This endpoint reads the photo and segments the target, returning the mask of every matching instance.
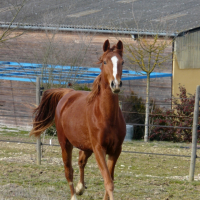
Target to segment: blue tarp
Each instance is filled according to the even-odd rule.
[[[83,67],[79,67],[75,66],[73,67],[69,66],[51,65],[45,65],[33,63],[21,63],[5,61],[0,61],[0,79],[7,80],[19,81],[30,82],[35,82],[37,76],[42,76],[43,78],[41,79],[45,82],[48,82],[50,72],[52,75],[53,73],[53,81],[55,84],[58,83],[66,83],[66,81],[64,80],[70,81],[70,79],[72,80],[76,80],[77,83],[93,83],[94,80],[99,74],[101,72],[99,68]],[[128,70],[123,70],[122,80],[129,80],[146,79],[147,77],[144,72],[139,72]],[[151,72],[150,78],[157,78],[172,77],[172,73]]]

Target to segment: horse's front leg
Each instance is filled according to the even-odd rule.
[[[84,178],[84,169],[88,159],[90,157],[92,153],[92,151],[79,151],[79,161],[78,161],[80,173],[80,180],[76,187],[76,194],[78,195],[82,195],[84,191],[85,187]]]
[[[122,147],[118,147],[120,148],[114,153],[116,154],[109,155],[107,165],[108,163],[108,169],[111,175],[112,180],[114,181],[114,172],[115,166],[120,154],[121,154],[121,151]],[[109,198],[107,191],[106,191],[104,196],[104,200],[108,200],[109,199],[108,196]]]
[[[113,181],[106,162],[106,152],[101,145],[96,145],[93,150],[95,155],[96,160],[99,168],[104,180],[104,185],[107,193],[110,199],[110,200],[114,200],[113,194],[114,186]],[[103,200],[107,200],[105,196]]]

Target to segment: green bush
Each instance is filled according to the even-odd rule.
[[[45,134],[48,134],[46,135],[52,136],[57,135],[57,133],[55,124],[53,125],[47,129],[46,128]]]
[[[71,87],[75,90],[91,91],[91,89],[86,85],[85,85],[76,84]]]

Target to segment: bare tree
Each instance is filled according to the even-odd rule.
[[[74,84],[77,80],[78,76],[79,76],[83,73],[82,68],[84,64],[84,60],[93,37],[93,35],[88,33],[74,33],[73,37],[67,42],[61,37],[57,31],[50,32],[46,30],[45,34],[45,38],[43,42],[40,47],[40,51],[33,52],[35,59],[39,63],[43,65],[40,69],[41,77],[46,79],[45,84],[45,88],[51,88],[52,86],[57,87],[66,87],[70,84]]]
[[[22,35],[25,32],[20,32],[13,34],[15,30],[16,32],[17,27],[13,28],[12,27],[12,26],[20,12],[24,6],[27,0],[23,0],[19,3],[15,4],[11,4],[9,5],[11,6],[0,9],[0,13],[3,12],[1,13],[8,11],[12,11],[11,14],[12,12],[12,17],[10,22],[9,22],[7,26],[0,35],[0,43],[2,43],[8,40],[13,39]]]
[[[138,36],[135,43],[129,43],[125,45],[125,47],[128,53],[127,54],[129,61],[132,65],[132,67],[134,66],[138,66],[144,73],[147,77],[146,94],[146,102],[145,123],[145,128],[144,141],[146,142],[148,141],[149,131],[149,105],[150,99],[149,101],[150,81],[150,75],[157,67],[161,67],[167,61],[172,58],[172,57],[171,53],[166,53],[166,49],[172,44],[173,40],[167,37],[162,38],[161,39],[157,33],[156,35],[151,38],[153,39],[151,39],[146,36],[147,37]]]

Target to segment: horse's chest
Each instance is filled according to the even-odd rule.
[[[120,130],[115,127],[111,126],[105,128],[105,127],[101,130],[100,131],[97,135],[98,138],[100,138],[99,143],[100,141],[101,146],[105,147],[105,150],[106,148],[108,152],[115,152],[121,145],[123,141],[123,137],[124,138],[122,131],[121,133]]]

